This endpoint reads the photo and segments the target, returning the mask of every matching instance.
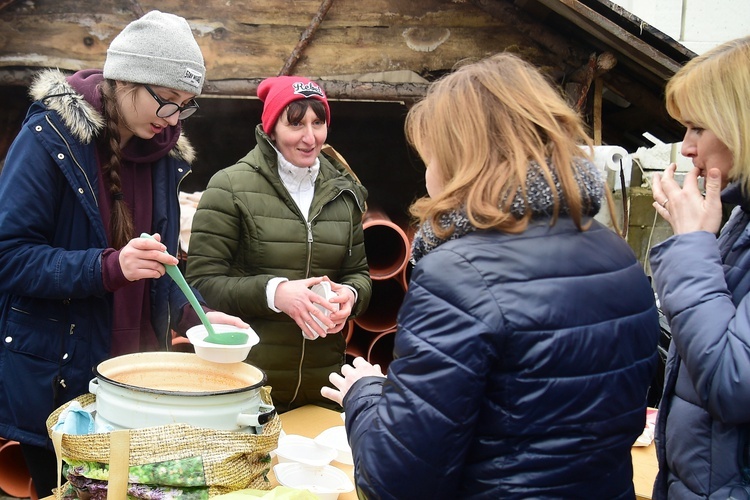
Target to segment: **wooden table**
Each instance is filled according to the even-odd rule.
[[[287,434],[295,434],[313,438],[325,430],[331,427],[344,425],[340,413],[313,405],[308,405],[284,413],[280,415],[283,430]],[[353,483],[353,466],[340,463],[335,461],[330,464],[345,472]],[[356,490],[339,495],[338,500],[357,500]],[[278,484],[273,473],[268,476],[274,486]],[[274,457],[272,464],[275,465],[278,460]]]
[[[306,406],[285,413],[281,415],[282,426],[286,434],[297,434],[313,438],[326,429],[330,427],[343,424],[341,417],[337,412],[314,406]],[[634,474],[633,481],[637,500],[652,500],[652,488],[658,469],[655,453],[655,447],[652,442],[648,447],[633,447],[631,452],[633,463]],[[353,467],[333,462],[332,465],[336,466],[348,474],[353,482]],[[356,492],[339,495],[340,500],[357,499]],[[273,482],[276,478],[271,478]]]
[[[658,465],[656,457],[655,446],[653,442],[648,447],[633,447],[631,452],[633,463],[633,481],[637,500],[651,500],[653,486],[658,470]]]

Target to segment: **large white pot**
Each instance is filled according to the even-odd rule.
[[[260,387],[266,383],[266,374],[257,367],[245,363],[219,364],[204,360],[192,353],[170,352],[133,353],[101,362],[95,369],[96,378],[91,380],[88,390],[96,396],[96,418],[98,422],[110,425],[115,429],[128,429],[182,423],[212,429],[257,432],[276,414],[274,407],[263,403],[260,396]]]

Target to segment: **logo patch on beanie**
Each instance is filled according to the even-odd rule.
[[[293,85],[293,90],[294,94],[302,95],[306,98],[317,96],[321,98],[321,99],[325,99],[325,95],[322,90],[318,85],[313,82],[306,83],[298,82],[294,82]]]
[[[203,80],[203,76],[200,72],[193,70],[189,68],[185,68],[184,76],[179,80],[191,86],[196,88],[200,88]]]

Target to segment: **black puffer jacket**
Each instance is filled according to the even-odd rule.
[[[355,460],[355,477],[362,494],[368,498],[493,499],[566,498],[633,499],[631,445],[644,429],[646,396],[657,360],[658,317],[650,284],[629,246],[612,231],[595,221],[589,231],[579,232],[570,219],[563,217],[551,228],[547,219],[538,220],[523,233],[474,232],[436,247],[417,263],[399,316],[394,355],[386,378],[367,377],[356,382],[345,397],[346,425]]]

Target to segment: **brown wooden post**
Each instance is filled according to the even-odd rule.
[[[594,82],[594,93],[593,116],[593,139],[595,145],[601,145],[602,141],[602,100],[603,82],[601,78],[597,77]]]

